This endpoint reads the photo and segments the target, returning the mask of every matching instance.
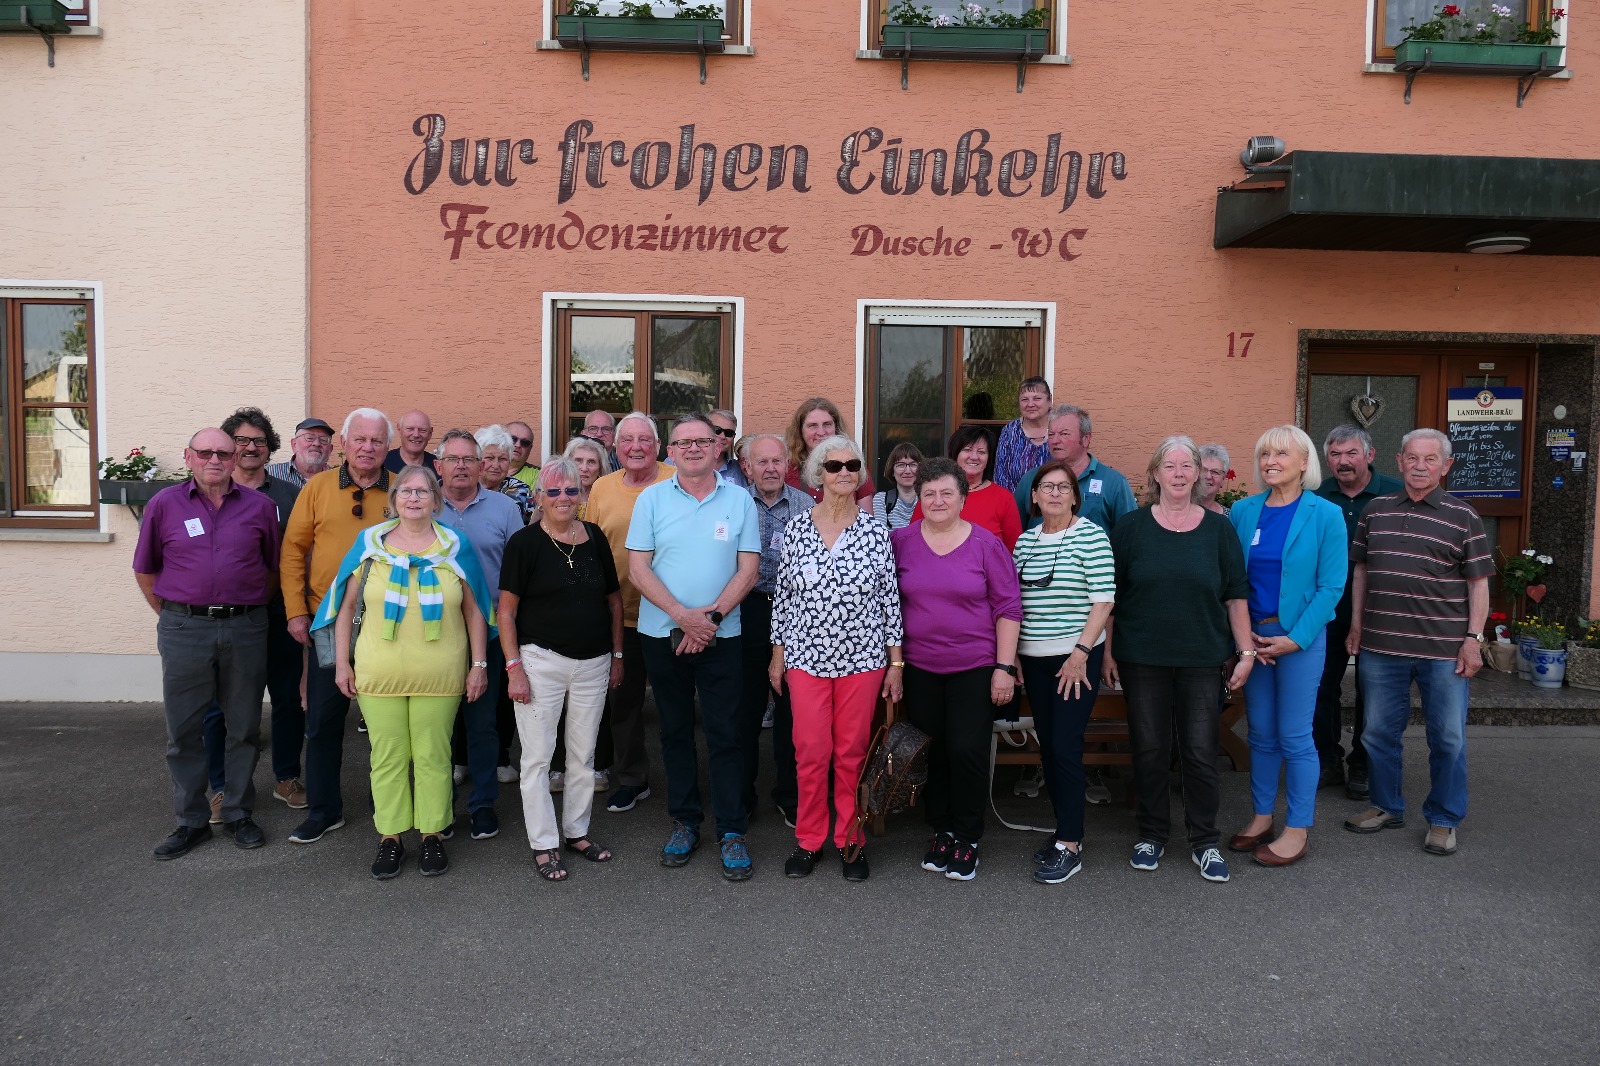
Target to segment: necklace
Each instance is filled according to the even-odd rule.
[[[566,564],[570,570],[575,569],[574,562],[576,547],[575,542],[570,550],[563,547],[563,543],[556,534],[552,532],[546,524],[541,521],[540,525],[564,557]]]
[[[1165,520],[1162,524],[1172,532],[1186,532],[1193,527],[1189,525],[1191,505],[1186,503],[1183,508],[1176,516],[1163,505],[1157,507],[1156,509]]]

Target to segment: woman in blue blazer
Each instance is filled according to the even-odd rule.
[[[1314,494],[1322,478],[1314,444],[1303,430],[1288,424],[1265,431],[1256,444],[1257,482],[1263,491],[1233,505],[1229,516],[1242,542],[1249,579],[1249,608],[1258,664],[1245,685],[1251,756],[1251,787],[1255,818],[1229,841],[1232,851],[1249,851],[1257,864],[1286,867],[1305,856],[1321,768],[1311,732],[1317,693],[1325,662],[1325,627],[1332,619],[1346,581],[1348,548],[1344,518],[1339,506]],[[1285,769],[1287,812],[1283,833],[1273,839],[1273,819],[1280,769]]]

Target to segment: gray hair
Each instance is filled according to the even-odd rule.
[[[479,447],[481,456],[482,450],[490,448],[498,448],[505,452],[509,455],[513,450],[514,443],[508,429],[500,424],[491,424],[481,428],[474,434],[474,438]]]
[[[394,423],[381,411],[368,407],[362,407],[353,410],[348,414],[342,425],[340,432],[341,437],[348,437],[353,423],[358,420],[380,421],[384,426],[386,442],[394,437]]]
[[[613,429],[617,424],[617,420],[611,413],[602,409],[594,409],[587,413],[584,420],[586,425],[591,417],[596,414],[601,415],[611,422]]]
[[[398,493],[401,487],[408,482],[421,478],[431,491],[433,502],[432,514],[437,516],[443,509],[443,496],[438,477],[430,467],[408,465],[391,477],[388,495],[388,505],[391,514],[399,516]]]
[[[577,451],[585,449],[591,450],[598,460],[600,469],[598,477],[611,473],[610,461],[604,446],[594,439],[582,436],[578,436],[570,439],[560,456],[571,460]]]
[[[1192,438],[1186,435],[1173,435],[1165,438],[1158,444],[1150,459],[1146,473],[1146,502],[1152,504],[1159,502],[1161,490],[1155,476],[1167,454],[1172,450],[1185,450],[1194,463],[1197,475],[1191,487],[1191,502],[1200,503],[1202,482],[1198,475],[1201,468],[1199,450]]]
[[[465,440],[472,444],[474,458],[481,458],[481,445],[474,435],[465,429],[457,428],[452,428],[445,433],[436,447],[436,454],[442,454],[445,445],[454,440]]]
[[[1050,411],[1049,422],[1053,422],[1058,419],[1073,416],[1078,418],[1080,434],[1084,436],[1092,435],[1092,421],[1088,411],[1072,404],[1061,403],[1053,406]]]
[[[616,435],[620,436],[624,425],[632,421],[642,422],[649,430],[652,439],[659,441],[659,432],[653,419],[648,415],[640,411],[632,411],[616,421],[615,426]]]
[[[1219,443],[1207,443],[1199,447],[1198,451],[1203,465],[1205,461],[1212,460],[1220,461],[1225,470],[1231,467],[1231,461],[1227,449]]]
[[[741,457],[748,456],[756,443],[761,440],[772,440],[783,446],[786,453],[788,445],[784,438],[781,434],[770,432],[758,432],[746,436],[736,443],[737,452]]]
[[[714,431],[715,427],[710,423],[708,415],[704,415],[697,412],[691,412],[679,416],[671,422],[669,430],[669,440],[677,434],[678,429],[685,425],[693,423],[701,424]]]
[[[717,408],[708,412],[708,416],[721,416],[732,422],[737,426],[738,422],[737,415],[731,410],[724,408]]]
[[[1450,439],[1445,433],[1433,428],[1418,428],[1407,433],[1402,437],[1400,445],[1400,454],[1404,453],[1407,447],[1413,440],[1422,439],[1430,439],[1436,441],[1440,447],[1441,457],[1446,460],[1450,460],[1452,453],[1452,444]]]
[[[564,455],[550,457],[541,468],[537,480],[538,487],[541,491],[550,487],[555,482],[560,482],[574,486],[581,486],[581,478],[576,464],[568,457]]]
[[[1336,426],[1328,432],[1324,442],[1324,452],[1335,445],[1351,440],[1358,440],[1364,452],[1371,452],[1374,448],[1373,438],[1365,429],[1351,423],[1345,423]]]
[[[857,444],[847,436],[837,434],[821,440],[810,452],[803,467],[802,477],[803,483],[819,490],[822,486],[822,465],[831,451],[845,450],[863,464],[862,476],[865,474],[865,461],[863,453]]]

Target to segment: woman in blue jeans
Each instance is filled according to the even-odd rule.
[[[1262,866],[1287,866],[1305,857],[1321,766],[1312,737],[1312,721],[1325,658],[1325,632],[1345,587],[1348,547],[1342,510],[1314,493],[1322,477],[1312,441],[1300,428],[1288,424],[1265,431],[1255,447],[1260,493],[1234,504],[1229,515],[1242,544],[1249,581],[1249,611],[1258,664],[1246,684],[1254,818],[1228,843],[1231,851],[1248,852]],[[1284,770],[1287,810],[1283,832],[1273,839],[1273,820],[1280,770]]]
[[[1018,648],[1019,664],[1040,740],[1044,777],[1058,823],[1053,841],[1035,852],[1034,880],[1047,884],[1061,883],[1079,872],[1084,815],[1085,777],[1083,762],[1083,736],[1094,704],[1103,664],[1105,632],[1115,597],[1114,563],[1109,538],[1099,526],[1078,516],[1081,501],[1077,479],[1068,462],[1059,460],[1045,463],[1035,477],[1031,493],[1031,513],[1043,522],[1020,535],[1013,553],[1019,573],[1023,618]]]

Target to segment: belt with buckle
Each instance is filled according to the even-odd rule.
[[[1280,623],[1280,617],[1277,615],[1273,615],[1260,618],[1254,620],[1253,624]]]
[[[191,616],[215,618],[229,618],[244,614],[261,605],[194,605],[162,600],[163,609],[173,611]]]

